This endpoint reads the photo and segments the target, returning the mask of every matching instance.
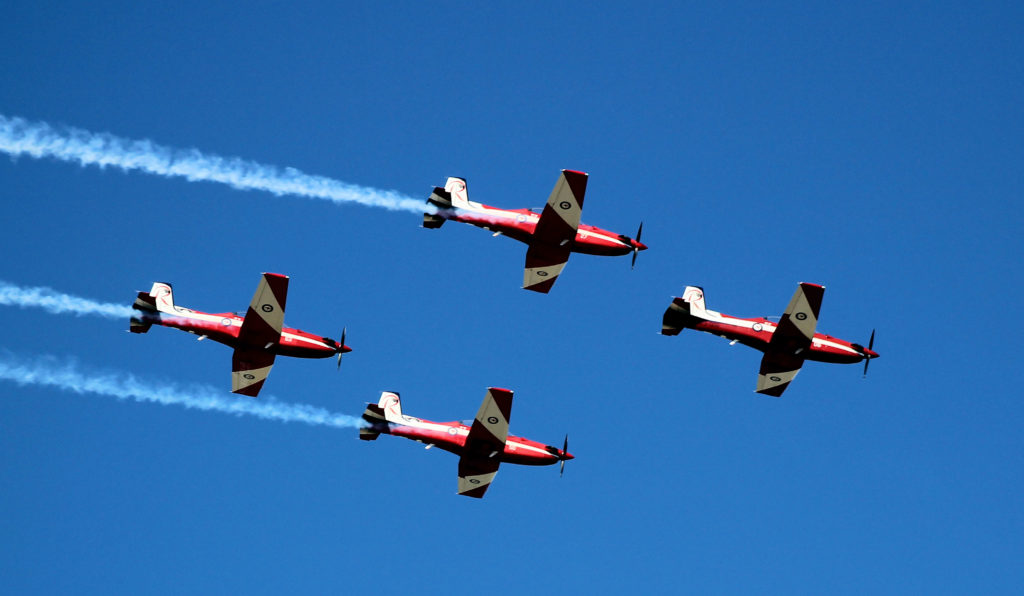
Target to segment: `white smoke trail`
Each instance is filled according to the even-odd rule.
[[[20,287],[0,280],[0,305],[17,306],[24,308],[34,307],[43,309],[54,314],[96,315],[111,318],[129,318],[136,312],[129,306],[110,303],[102,303],[71,295],[60,293],[45,287]]]
[[[279,168],[231,157],[204,154],[195,149],[177,149],[158,145],[148,140],[131,140],[104,133],[97,133],[75,128],[56,128],[46,123],[28,121],[23,118],[0,115],[0,150],[14,157],[25,155],[37,158],[51,157],[55,159],[103,168],[110,166],[127,171],[135,170],[167,177],[182,177],[190,181],[219,182],[240,190],[263,190],[279,196],[291,195],[330,200],[336,203],[356,203],[368,206],[422,213],[427,206],[423,201],[413,199],[395,191],[388,191],[344,183],[327,177],[308,175],[293,168]]]
[[[23,385],[53,387],[78,394],[96,394],[124,400],[182,406],[191,409],[218,412],[240,416],[244,415],[282,422],[298,422],[311,425],[341,428],[357,428],[363,423],[360,418],[332,412],[315,406],[280,402],[271,397],[250,398],[243,396],[230,397],[208,386],[180,387],[164,382],[144,382],[127,373],[112,373],[86,374],[78,371],[74,364],[61,364],[56,358],[49,356],[34,359],[30,362],[18,360],[8,354],[0,353],[0,379]]]

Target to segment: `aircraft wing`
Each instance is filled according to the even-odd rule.
[[[795,293],[776,327],[762,361],[758,379],[757,392],[779,397],[799,371],[804,361],[803,352],[810,347],[816,328],[824,291],[824,286],[802,282]]]
[[[458,493],[479,499],[483,496],[497,472],[508,435],[508,428],[513,392],[504,389],[490,388],[469,431],[459,465]]]
[[[250,396],[256,397],[261,389],[271,369],[275,359],[275,354],[261,349],[240,348],[235,349],[232,358],[232,392]]]
[[[458,494],[476,498],[482,498],[496,475],[500,464],[498,459],[481,459],[464,456],[459,460],[458,471]]]
[[[523,288],[543,293],[549,292],[555,280],[567,262],[580,222],[580,216],[588,178],[587,174],[570,170],[563,170],[543,210],[530,241],[530,247],[527,252]]]
[[[271,273],[264,273],[244,318],[239,333],[239,341],[241,345],[266,349],[279,343],[283,325],[289,277]]]
[[[794,351],[801,351],[809,347],[815,332],[819,313],[825,288],[820,285],[801,282],[780,320],[770,342],[770,346]]]
[[[780,352],[767,351],[764,355],[761,362],[756,392],[767,395],[780,397],[803,365],[804,359],[800,357]]]
[[[527,251],[524,275],[523,288],[541,293],[548,293],[567,262],[571,253],[570,245],[561,246],[555,245],[531,244]]]

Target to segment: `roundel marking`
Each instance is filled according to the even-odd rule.
[[[516,221],[522,223],[526,221],[526,216],[521,214],[520,214],[516,216]]]
[[[447,433],[453,435],[457,434],[457,429],[453,427],[450,427],[447,432],[449,432]]]
[[[224,326],[231,326],[232,322],[231,319],[227,318],[222,318],[221,323]]]
[[[571,203],[567,201],[563,201],[559,203],[559,207],[564,210],[566,210],[570,208],[571,207]]]
[[[773,376],[769,377],[771,381],[776,382],[778,382],[782,380],[780,377],[776,376]]]
[[[499,421],[498,417],[492,416],[487,418],[487,422],[490,424],[497,424]]]
[[[545,271],[538,271],[537,270],[536,275],[540,277],[544,277],[548,276],[548,273]]]
[[[261,306],[261,310],[266,313],[271,313],[274,309],[274,307],[270,304],[264,304]]]
[[[795,316],[798,320],[802,321],[806,319],[807,319],[807,314],[803,312],[797,312]]]
[[[763,330],[763,326],[759,323],[755,323],[752,328],[755,332],[759,332]]]
[[[476,485],[476,484],[480,484],[480,480],[476,478],[471,478],[467,481],[469,481],[469,483]]]
[[[255,376],[249,373],[245,373],[242,377],[248,380],[252,380],[256,378]]]

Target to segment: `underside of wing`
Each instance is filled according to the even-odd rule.
[[[819,313],[823,297],[824,287],[820,285],[801,282],[782,316],[770,341],[770,351],[798,356],[809,347],[815,332]]]
[[[476,498],[482,498],[496,475],[501,462],[496,458],[481,458],[465,455],[460,458],[458,466],[458,494]]]
[[[763,394],[777,397],[781,396],[803,365],[804,359],[800,357],[784,353],[778,353],[769,351],[762,358],[758,379],[756,392]]]
[[[508,435],[509,421],[513,396],[513,392],[506,389],[489,387],[487,393],[480,407],[468,434],[466,444],[469,451],[488,452],[498,449],[503,450]],[[482,444],[481,449],[474,449],[476,443]]]
[[[567,238],[571,239],[575,237],[575,232],[579,226],[582,207],[588,179],[587,173],[570,170],[562,170],[554,188],[547,201],[537,226],[535,234],[541,234],[551,241],[560,239],[558,231],[571,232]],[[547,237],[548,232],[553,235]]]
[[[563,246],[538,244],[531,244],[527,251],[524,275],[523,288],[541,293],[548,293],[566,264],[571,253],[571,248],[567,245]]]
[[[273,353],[262,350],[237,348],[234,352],[232,358],[232,392],[254,397],[258,395],[274,363],[275,357]]]
[[[569,258],[580,222],[580,216],[587,183],[587,174],[570,170],[563,170],[545,206],[530,240],[530,247],[527,254],[523,288],[547,294]]]
[[[269,344],[274,345],[279,343],[283,325],[288,285],[288,276],[269,273],[264,273],[243,321],[239,333],[239,340],[242,345],[265,347]]]
[[[513,393],[509,390],[497,388],[489,388],[467,436],[462,456],[459,463],[459,494],[475,497],[482,497],[498,469],[507,438]]]

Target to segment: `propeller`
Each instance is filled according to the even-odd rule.
[[[343,327],[343,332],[341,336],[339,349],[337,359],[337,367],[340,371],[340,365],[342,360],[343,352],[345,346],[345,342],[347,327]]]
[[[635,265],[639,251],[638,247],[634,245],[631,265],[631,269],[635,268]],[[639,244],[642,232],[643,222],[641,222],[638,229],[635,240]]]
[[[565,456],[567,453],[568,436],[566,434],[563,445],[561,461],[560,466],[560,478],[564,473],[565,463],[566,459]]]
[[[868,366],[870,362],[871,358],[866,356],[865,357],[865,363],[862,378],[866,377]],[[869,341],[868,350],[870,350],[873,348],[873,344],[875,337],[875,331],[873,328]]]

